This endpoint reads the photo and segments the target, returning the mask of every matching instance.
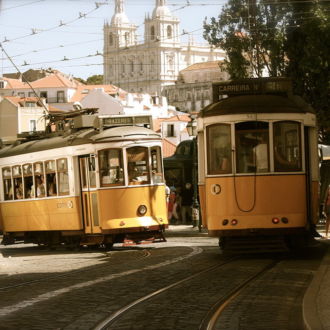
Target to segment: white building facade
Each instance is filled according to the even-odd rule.
[[[104,28],[104,84],[113,84],[129,92],[139,92],[148,93],[152,95],[160,95],[164,86],[173,85],[178,77],[179,71],[192,64],[200,62],[223,60],[226,54],[221,50],[212,48],[208,45],[196,45],[191,39],[188,45],[182,45],[180,38],[180,20],[174,16],[166,5],[166,0],[156,0],[156,4],[151,16],[146,17],[144,23],[144,40],[141,44],[137,42],[137,26],[131,23],[125,13],[123,0],[115,0],[115,12],[110,22],[105,23]]]

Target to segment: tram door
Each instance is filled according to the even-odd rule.
[[[84,221],[85,233],[91,234],[100,233],[101,231],[99,220],[98,203],[98,199],[96,185],[96,177],[95,158],[94,154],[79,156],[79,162],[80,176],[81,188],[82,204]]]

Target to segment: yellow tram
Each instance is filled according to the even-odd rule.
[[[300,245],[313,230],[318,218],[318,152],[316,119],[313,109],[291,92],[291,80],[284,78],[261,78],[217,83],[213,84],[214,102],[201,111],[197,121],[198,137],[199,185],[203,224],[208,229],[209,235],[219,237],[220,247],[230,250],[240,245],[247,249],[262,245],[275,249],[288,246],[294,247]]]
[[[88,122],[97,122],[96,127],[83,127],[59,134],[35,139],[31,138],[0,149],[0,179],[2,183],[0,191],[1,215],[3,223],[3,244],[12,244],[16,242],[34,243],[42,245],[55,246],[59,244],[78,245],[102,245],[110,247],[115,243],[129,239],[136,242],[147,239],[163,239],[163,231],[168,226],[165,196],[165,189],[162,163],[161,136],[148,128],[143,127],[144,123],[150,124],[151,117],[145,116],[125,117],[121,116],[96,119],[90,115]],[[139,126],[132,125],[133,122],[139,123]]]

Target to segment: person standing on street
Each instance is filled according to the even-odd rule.
[[[193,191],[191,183],[186,183],[185,186],[182,191],[181,198],[181,216],[182,224],[187,224],[187,215],[190,221],[191,221],[192,212],[193,192]]]

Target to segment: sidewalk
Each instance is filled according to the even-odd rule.
[[[327,245],[327,251],[323,259],[319,268],[315,273],[313,279],[304,296],[303,303],[303,316],[305,329],[310,330],[330,330],[330,238],[328,239],[319,239],[320,242]],[[324,226],[317,229],[321,235],[324,236]]]
[[[202,227],[201,232],[200,232],[198,227],[194,227],[191,225],[169,225],[168,229],[165,230],[165,237],[171,237],[188,236],[207,237],[208,235],[207,230],[203,228]]]

